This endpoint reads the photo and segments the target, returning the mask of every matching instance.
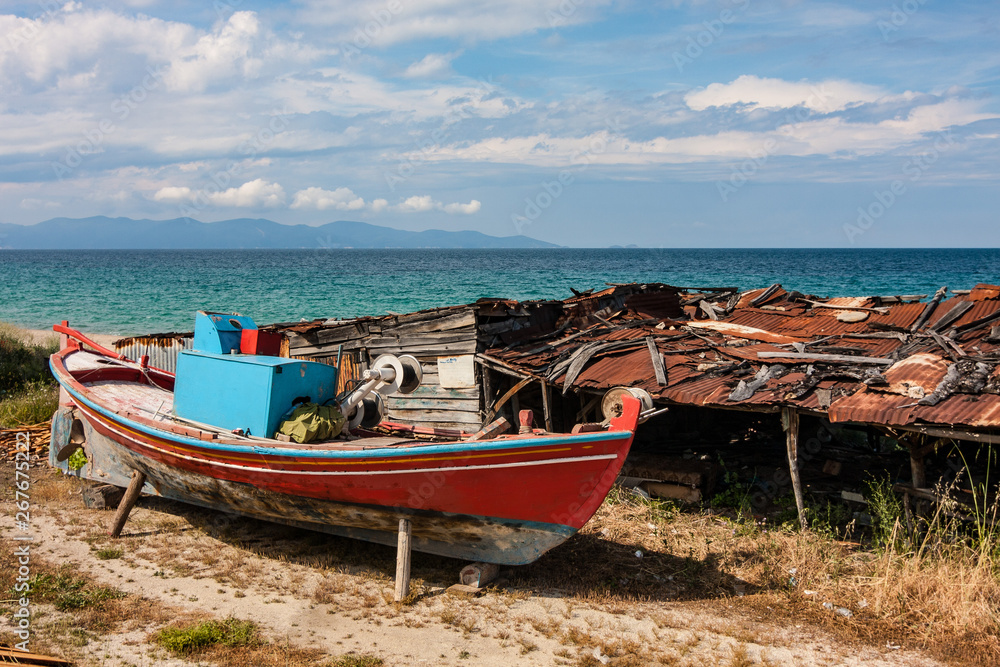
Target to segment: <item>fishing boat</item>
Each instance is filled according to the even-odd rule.
[[[61,336],[60,350],[49,359],[52,372],[62,388],[60,408],[54,417],[50,464],[65,469],[69,458],[81,448],[87,461],[77,475],[123,488],[138,478],[143,492],[199,506],[383,544],[396,544],[399,519],[412,522],[412,549],[455,558],[509,565],[530,563],[577,532],[600,507],[624,463],[644,406],[628,389],[616,394],[612,415],[602,424],[579,425],[569,434],[548,433],[524,422],[516,433],[501,433],[498,425],[446,441],[428,441],[369,429],[383,417],[381,394],[410,391],[420,382],[420,364],[414,358],[378,358],[350,394],[336,395],[336,366],[282,357],[248,317],[199,312],[196,320],[193,349],[180,352],[175,374],[150,366],[146,357],[135,361],[97,344],[65,323],[53,327]],[[295,404],[334,404],[348,420],[340,437],[299,444],[275,432]]]

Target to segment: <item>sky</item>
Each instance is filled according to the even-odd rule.
[[[494,236],[524,235],[570,247],[1000,247],[1000,85],[1000,15],[994,2],[893,1],[695,0],[308,0],[268,3],[251,0],[109,0],[101,2],[27,1],[0,1],[0,222],[31,224],[54,217],[120,216],[156,219],[266,218],[291,225],[356,220],[402,229],[476,230]]]

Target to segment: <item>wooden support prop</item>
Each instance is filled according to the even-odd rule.
[[[924,458],[926,453],[923,444],[923,436],[917,435],[905,439],[903,441],[910,451],[911,479],[911,484],[914,488],[919,489],[927,488],[926,477],[926,470]]]
[[[402,518],[399,523],[394,601],[402,602],[409,594],[411,563],[411,540],[412,528],[410,519]]]
[[[799,413],[791,408],[782,408],[782,425],[786,433],[786,442],[790,476],[795,497],[799,520],[802,530],[808,529],[798,463]]]
[[[512,386],[489,410],[484,422],[489,423],[495,417],[506,402],[516,395],[522,388],[531,382],[534,378],[527,377],[521,380]],[[515,406],[515,410],[518,408]]]
[[[140,497],[142,489],[146,479],[146,475],[138,470],[133,470],[131,480],[124,496],[118,506],[111,530],[109,533],[112,538],[117,538],[119,537],[130,512]]]
[[[550,390],[549,386],[544,380],[541,384],[545,429],[549,433],[553,432]]]

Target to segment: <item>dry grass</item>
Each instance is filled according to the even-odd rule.
[[[841,637],[883,647],[888,643],[924,648],[940,659],[960,664],[989,665],[1000,664],[1000,562],[992,556],[997,551],[993,537],[982,549],[971,546],[969,540],[925,542],[922,549],[891,549],[880,553],[815,532],[800,532],[696,512],[679,512],[670,504],[646,501],[616,489],[579,536],[518,574],[517,585],[537,591],[556,586],[605,611],[628,613],[638,603],[672,600],[719,600],[773,620],[779,615],[830,629]],[[564,645],[595,646],[599,639],[572,625],[561,635]],[[745,655],[737,649],[728,664],[747,664]],[[959,535],[959,528],[952,525],[933,534],[945,536]],[[750,634],[737,628],[733,632],[739,641],[754,640]]]

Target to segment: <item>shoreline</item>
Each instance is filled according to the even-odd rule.
[[[34,344],[41,344],[53,339],[58,339],[60,335],[53,331],[37,329],[25,328],[10,323],[10,326],[23,334],[28,341]],[[113,349],[115,340],[116,341],[126,337],[117,335],[82,332],[89,338],[99,345]]]

